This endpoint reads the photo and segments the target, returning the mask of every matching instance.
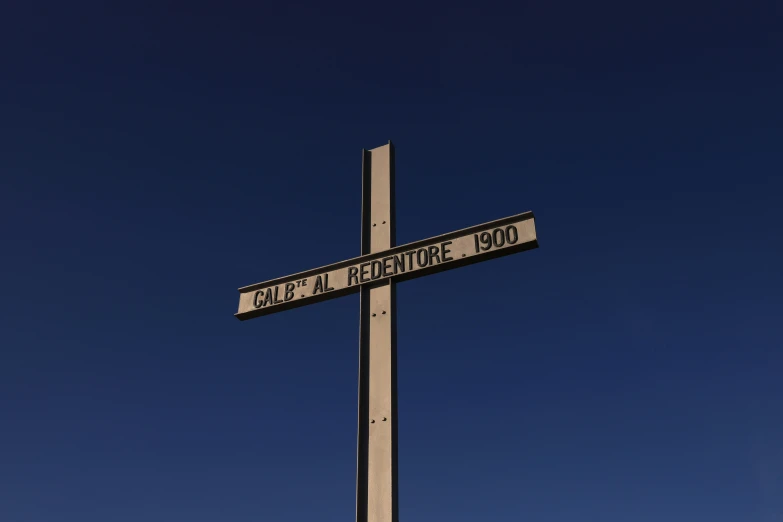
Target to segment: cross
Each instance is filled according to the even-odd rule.
[[[397,358],[396,283],[407,280],[531,249],[538,247],[533,212],[526,212],[400,246],[396,246],[395,185],[394,147],[390,140],[387,145],[362,152],[362,219],[361,256],[291,275],[241,288],[237,318],[245,320],[360,292],[360,332],[356,510],[356,522],[398,522],[397,413]]]

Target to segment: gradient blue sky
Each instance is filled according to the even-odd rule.
[[[773,522],[783,517],[783,291],[780,195],[783,188],[783,7],[770,2],[547,2],[451,5],[230,2],[77,2],[7,2],[0,10],[0,273],[0,520],[4,522],[342,522],[354,519],[358,297],[352,296],[243,323],[236,321],[237,287],[359,255],[360,243],[360,151],[394,141],[397,148],[398,242],[407,242],[523,211],[536,212],[541,249],[400,284],[399,291],[400,507],[403,521]]]

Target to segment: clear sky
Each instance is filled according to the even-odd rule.
[[[783,246],[779,200],[783,185],[783,13],[780,2],[545,2],[457,5],[230,2],[74,2],[6,2],[0,10],[0,274],[0,522],[345,522],[354,518],[358,328],[359,303],[356,295],[245,322],[235,320],[238,287],[356,256],[360,250],[360,151],[393,141],[397,149],[398,243],[408,242],[533,209],[541,246],[536,250],[399,284],[400,520],[568,522],[773,522],[783,517]]]

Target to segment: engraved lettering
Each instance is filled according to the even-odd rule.
[[[505,243],[505,235],[503,230],[501,229],[495,229],[493,232],[493,240],[494,246],[498,247],[502,247]]]
[[[358,277],[358,268],[353,266],[348,268],[348,286],[352,286],[352,284],[359,284]],[[353,279],[354,283],[351,283]]]
[[[286,283],[285,288],[285,289],[284,301],[290,301],[294,296],[294,292],[295,284],[293,283]]]
[[[370,264],[369,262],[365,263],[360,264],[360,280],[362,283],[370,281],[369,277],[368,268]]]
[[[452,241],[447,241],[442,243],[441,244],[441,250],[442,254],[443,262],[445,262],[453,260],[453,257],[447,257],[448,254],[452,251],[446,247],[452,244]]]
[[[391,263],[393,256],[391,256],[383,258],[382,262],[383,266],[383,276],[386,277],[393,275]]]
[[[317,275],[315,283],[313,290],[312,295],[314,295],[318,293],[323,293],[323,285],[321,275]]]
[[[418,266],[421,268],[427,267],[429,263],[429,256],[427,248],[420,248],[416,253]]]
[[[381,261],[375,260],[371,262],[371,280],[375,280],[380,278],[382,274],[382,266]]]
[[[405,267],[404,254],[399,254],[394,256],[394,275],[405,272]]]
[[[487,251],[492,248],[492,238],[490,232],[482,232],[479,237],[479,240],[481,244],[481,250]]]
[[[506,241],[510,244],[515,244],[518,240],[518,231],[514,225],[510,225],[505,229]]]
[[[408,270],[412,270],[413,268],[413,261],[412,259],[416,252],[414,251],[409,251],[411,252],[407,252],[403,255],[407,256],[408,262]]]
[[[440,260],[439,251],[439,247],[434,245],[428,247],[429,253],[430,262],[433,264],[437,261],[438,265],[441,261]]]

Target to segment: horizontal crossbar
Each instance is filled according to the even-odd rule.
[[[385,251],[366,255],[264,282],[239,288],[240,296],[239,308],[235,316],[241,321],[359,292],[360,286],[377,284],[390,278],[399,282],[535,248],[538,246],[533,212],[527,212],[391,248]]]

